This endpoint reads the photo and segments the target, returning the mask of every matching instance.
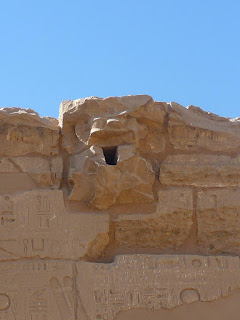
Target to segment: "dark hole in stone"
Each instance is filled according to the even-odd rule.
[[[101,149],[103,149],[103,153],[105,158],[106,164],[111,165],[117,165],[118,156],[118,152],[117,151],[118,147],[108,147],[104,148]]]

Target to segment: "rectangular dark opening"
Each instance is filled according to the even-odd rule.
[[[103,152],[105,159],[106,164],[111,165],[117,165],[118,157],[118,147],[105,147],[107,148],[102,148],[103,150]]]

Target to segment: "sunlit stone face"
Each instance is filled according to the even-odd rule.
[[[40,118],[34,110],[15,108],[0,108],[0,320],[127,320],[188,319],[190,314],[192,319],[238,319],[239,310],[235,292],[239,290],[240,218],[240,126],[239,119],[222,118],[192,106],[185,108],[175,103],[155,102],[150,96],[109,97],[105,99],[94,97],[72,101],[65,101],[61,104],[59,121],[51,118]]]

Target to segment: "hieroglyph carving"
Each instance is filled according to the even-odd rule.
[[[113,320],[121,311],[138,308],[151,310],[170,309],[185,303],[204,302],[227,296],[235,289],[240,288],[240,261],[238,256],[212,256],[212,254],[240,255],[240,118],[233,119],[223,118],[193,106],[185,108],[175,103],[158,102],[146,95],[113,97],[104,99],[95,97],[61,102],[59,120],[47,117],[42,118],[31,109],[9,108],[0,108],[0,320]],[[110,264],[116,255],[125,253]],[[206,256],[176,254],[186,254],[200,253]],[[163,253],[175,253],[172,255],[158,255]],[[143,256],[136,253],[149,253]]]
[[[7,320],[74,320],[74,298],[76,295],[74,291],[73,280],[73,272],[74,268],[71,262],[52,261],[46,260],[35,260],[27,261],[17,262],[0,262],[0,320]]]
[[[114,262],[110,264],[97,264],[85,262],[78,262],[78,268],[77,287],[80,294],[81,300],[86,310],[89,320],[102,319],[113,320],[119,312],[131,309],[144,308],[150,311],[165,309],[170,309],[185,303],[190,303],[198,301],[209,302],[219,298],[228,296],[234,290],[240,287],[240,262],[239,257],[213,256],[161,255],[163,256],[139,255],[126,255],[124,256],[118,256]]]
[[[20,257],[39,257],[44,258],[49,257],[67,259],[78,259],[87,253],[89,244],[100,234],[108,234],[109,225],[108,222],[108,216],[102,214],[96,215],[66,213],[62,191],[58,191],[36,190],[22,193],[6,195],[0,195],[0,260],[5,260]],[[101,247],[99,247],[100,252],[101,254]]]

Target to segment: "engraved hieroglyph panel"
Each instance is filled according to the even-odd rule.
[[[108,216],[103,214],[94,214],[78,213],[80,214],[67,213],[64,204],[62,191],[44,190],[36,190],[22,193],[0,195],[0,259],[5,260],[10,258],[25,257],[55,258],[70,259],[78,259],[86,254],[93,241],[101,235],[104,235],[105,242],[98,245],[99,255],[108,241],[108,229],[109,227]]]
[[[77,287],[82,303],[85,308],[89,320],[93,320],[97,319],[104,320],[113,320],[119,312],[131,309],[142,308],[152,311],[163,309],[170,309],[185,303],[187,304],[198,301],[207,302],[230,295],[232,291],[240,287],[240,264],[239,257],[213,256],[161,255],[163,256],[139,255],[125,255],[123,256],[118,256],[114,262],[110,264],[100,264],[85,262],[78,262],[78,267]]]
[[[74,272],[74,266],[72,262],[41,260],[27,260],[15,262],[0,262],[0,320],[75,320],[74,303],[75,290],[73,284]]]

